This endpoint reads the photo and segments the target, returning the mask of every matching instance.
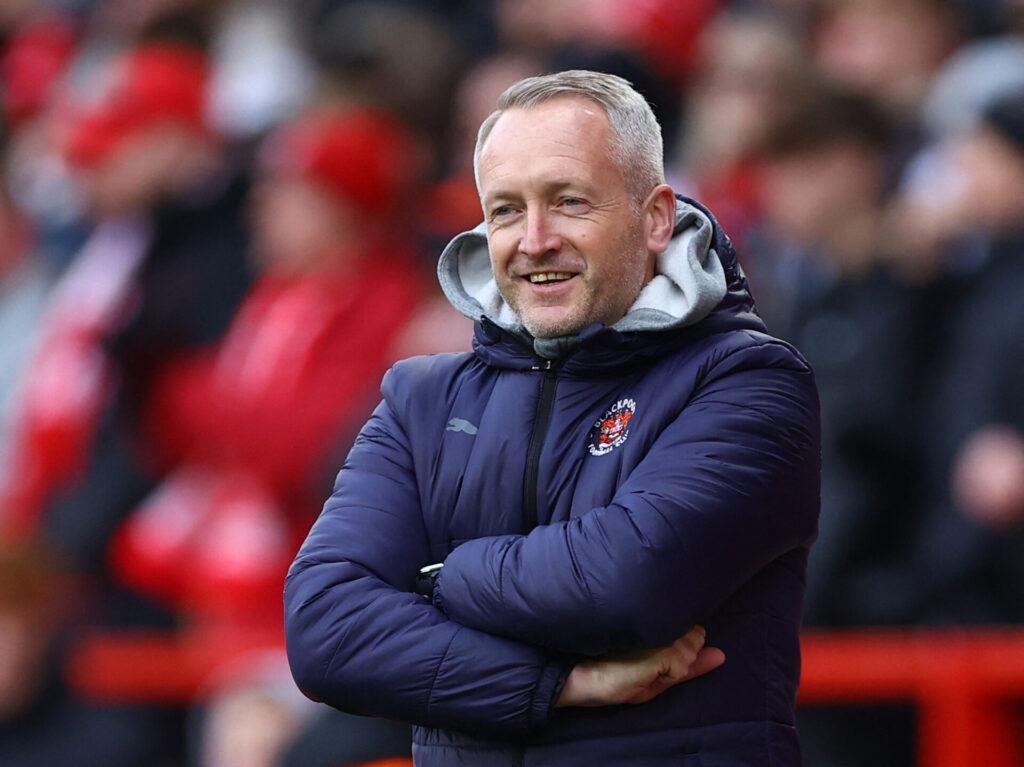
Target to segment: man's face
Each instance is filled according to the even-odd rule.
[[[634,206],[621,171],[609,156],[611,131],[605,111],[598,105],[579,96],[559,97],[528,109],[510,109],[500,117],[487,139],[479,159],[479,187],[487,228],[492,267],[500,293],[535,337],[553,337],[575,333],[595,321],[613,324],[623,316],[653,273],[654,257],[648,248],[648,218]]]

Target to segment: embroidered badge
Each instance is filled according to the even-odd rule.
[[[593,426],[590,433],[588,447],[591,454],[595,456],[605,455],[621,445],[627,440],[630,421],[635,414],[636,404],[633,399],[625,398],[617,401]]]

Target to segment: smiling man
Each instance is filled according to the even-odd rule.
[[[676,197],[663,180],[661,131],[646,101],[623,80],[606,74],[572,71],[523,80],[506,91],[480,130],[475,159],[484,223],[449,243],[439,262],[439,279],[452,305],[476,321],[474,353],[416,358],[396,365],[383,382],[384,399],[362,431],[337,479],[336,489],[295,560],[285,587],[287,646],[296,681],[308,695],[343,710],[412,722],[416,765],[799,765],[800,751],[794,724],[804,573],[818,515],[819,437],[817,395],[811,372],[797,351],[765,333],[729,239],[699,203]]]

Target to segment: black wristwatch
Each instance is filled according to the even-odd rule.
[[[414,591],[432,601],[435,583],[442,567],[444,563],[435,563],[421,568],[418,573],[415,580]]]

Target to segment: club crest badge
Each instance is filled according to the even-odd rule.
[[[629,424],[635,413],[636,405],[634,399],[625,398],[617,401],[592,427],[588,441],[589,454],[596,456],[605,455],[621,445],[627,440],[629,432]]]

